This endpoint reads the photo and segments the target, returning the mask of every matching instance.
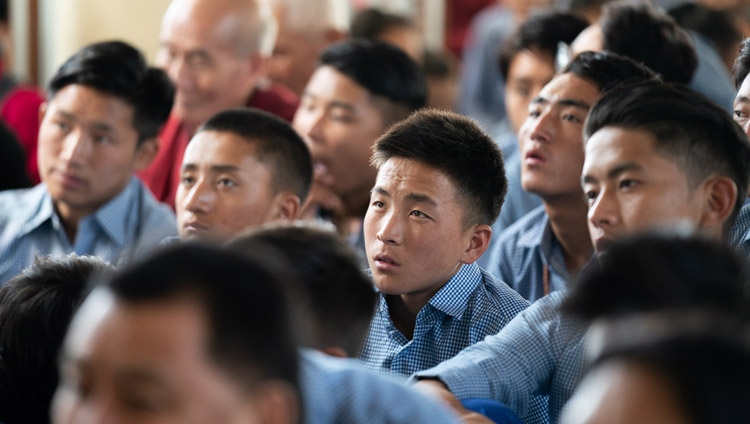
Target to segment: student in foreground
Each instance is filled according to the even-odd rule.
[[[611,241],[627,236],[657,230],[688,231],[716,241],[724,240],[739,210],[750,179],[750,147],[743,132],[722,109],[706,98],[690,90],[657,82],[643,82],[613,88],[600,99],[591,111],[585,126],[585,161],[583,167],[582,184],[589,206],[589,229],[596,251],[603,252]],[[583,345],[588,327],[576,319],[563,319],[558,309],[566,295],[564,291],[545,297],[520,314],[500,332],[466,349],[454,358],[432,369],[416,374],[417,379],[430,379],[418,384],[449,401],[471,397],[492,398],[507,404],[519,414],[527,410],[532,394],[550,393],[550,417],[553,422],[557,420],[562,407],[582,378],[585,362]]]
[[[123,42],[103,42],[84,47],[68,59],[57,71],[48,85],[48,100],[39,111],[43,116],[39,132],[39,167],[42,183],[31,189],[6,191],[0,194],[0,286],[33,262],[35,255],[62,255],[70,253],[98,256],[111,263],[117,264],[142,254],[166,237],[176,235],[175,217],[169,208],[159,203],[133,174],[149,165],[158,149],[157,132],[169,115],[174,89],[164,72],[148,66],[138,50]]]

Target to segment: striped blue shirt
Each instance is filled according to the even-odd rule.
[[[549,415],[551,422],[557,422],[561,409],[572,394],[583,376],[586,362],[585,341],[587,326],[580,321],[560,314],[559,308],[567,291],[563,290],[544,297],[523,311],[497,334],[467,348],[453,358],[431,369],[416,373],[415,378],[437,378],[447,386],[458,399],[479,398],[493,399],[504,403],[522,417],[533,405],[534,395],[549,395]]]
[[[175,216],[169,207],[158,202],[136,177],[132,177],[123,191],[80,221],[73,244],[68,240],[62,222],[54,210],[52,200],[44,183],[40,184],[32,189],[0,191],[0,286],[6,282],[32,263],[36,255],[63,255],[74,252],[80,255],[90,255],[97,256],[115,265],[140,256],[160,242],[165,237],[177,235]]]
[[[302,422],[309,424],[350,423],[355,424],[386,423],[459,423],[458,419],[438,402],[407,386],[405,380],[398,380],[388,375],[381,375],[364,368],[357,360],[329,357],[319,352],[303,349],[300,358],[300,386],[302,394],[304,418]]]
[[[570,277],[565,262],[563,251],[551,228],[544,207],[542,206],[528,213],[528,214],[501,233],[498,241],[492,248],[487,271],[503,281],[529,301],[533,302],[545,295],[545,271],[548,277],[547,281],[550,292],[566,288]]]
[[[744,204],[740,210],[733,226],[730,231],[728,239],[729,245],[735,248],[736,251],[746,257],[750,255],[750,199],[745,198]]]

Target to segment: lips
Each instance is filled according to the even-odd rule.
[[[546,162],[546,157],[542,154],[540,150],[535,148],[530,148],[532,149],[527,150],[524,156],[524,162],[531,165],[537,165],[542,164]]]
[[[610,238],[603,236],[602,237],[598,237],[594,242],[594,246],[597,253],[601,253],[606,251],[613,242],[614,241]]]
[[[397,269],[401,265],[391,257],[387,255],[383,254],[379,254],[374,257],[374,262],[375,268],[381,271],[391,271]]]
[[[55,171],[57,181],[64,187],[68,189],[80,189],[86,186],[86,180],[78,175],[61,171]]]
[[[190,221],[182,225],[182,227],[185,233],[189,235],[192,234],[199,234],[208,232],[209,228],[208,226],[198,221]]]

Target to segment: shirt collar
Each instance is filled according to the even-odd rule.
[[[461,316],[466,308],[468,299],[482,280],[482,275],[479,266],[475,263],[462,265],[460,269],[430,300],[428,304],[448,315],[456,317]]]
[[[517,244],[521,247],[533,248],[542,245],[545,239],[546,238],[555,237],[551,230],[546,212],[543,205],[528,213],[534,216],[529,217],[530,221],[526,231],[523,231],[519,237]]]
[[[23,223],[19,231],[19,236],[25,235],[39,227],[44,223],[53,218],[54,214],[54,210],[51,198],[44,183],[41,183],[29,190],[24,203],[15,218]]]
[[[122,191],[108,202],[101,206],[92,214],[94,219],[102,230],[116,243],[121,247],[129,242],[132,235],[136,230],[137,220],[134,216],[141,207],[139,203],[138,194],[139,184],[137,178],[133,176]]]

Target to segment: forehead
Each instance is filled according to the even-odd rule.
[[[407,195],[416,192],[426,194],[435,199],[455,200],[455,186],[451,178],[443,172],[417,160],[398,157],[392,157],[380,166],[376,181],[376,186],[387,189],[393,196],[397,191]]]
[[[598,88],[592,83],[571,73],[566,73],[555,76],[548,84],[546,84],[537,96],[547,102],[554,103],[564,99],[568,99],[579,100],[591,106],[598,98],[600,94]]]
[[[90,120],[129,128],[135,130],[133,119],[134,108],[123,99],[88,86],[77,84],[70,84],[59,90],[48,102],[48,107],[50,111],[73,115],[74,118],[83,121]]]
[[[518,78],[534,78],[546,81],[551,80],[555,73],[552,54],[547,52],[529,50],[525,49],[520,51],[514,55],[509,65],[507,78],[509,81]]]
[[[238,10],[232,10],[225,1],[219,1],[214,4],[207,1],[179,0],[174,2],[169,8],[162,23],[160,38],[162,42],[188,49],[224,50],[232,48],[232,42],[237,39],[242,27],[242,13]]]
[[[190,141],[186,150],[184,160],[185,163],[205,162],[209,163],[238,164],[248,159],[258,161],[258,149],[254,142],[234,133],[227,131],[204,130],[197,133]]]
[[[735,103],[740,102],[750,103],[750,74],[748,74],[743,81],[738,91],[737,95],[735,99]]]
[[[345,100],[351,103],[371,104],[373,99],[368,90],[354,80],[330,66],[324,65],[317,68],[313,74],[305,90],[305,94],[321,98],[329,98],[333,100]]]

